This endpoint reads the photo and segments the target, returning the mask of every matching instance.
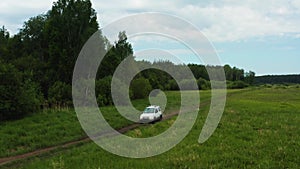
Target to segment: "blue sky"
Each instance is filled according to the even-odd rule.
[[[255,71],[258,75],[273,74],[300,74],[300,65],[299,67],[300,59],[300,38],[284,37],[278,37],[274,36],[272,37],[265,37],[264,41],[258,40],[254,38],[250,39],[245,42],[220,42],[214,43],[215,47],[220,50],[219,55],[223,62],[232,65],[239,67],[242,67],[247,70],[251,70]]]
[[[300,0],[245,0],[241,1],[237,0],[219,0],[201,1],[183,0],[163,1],[143,0],[119,0],[113,1],[95,0],[91,0],[98,14],[98,21],[102,27],[122,17],[142,12],[161,12],[168,14],[175,15],[188,21],[195,25],[210,41],[214,45],[222,63],[227,64],[248,70],[254,70],[258,75],[273,74],[300,74],[300,38]],[[4,25],[12,34],[17,33],[18,29],[22,27],[23,23],[31,17],[48,11],[52,7],[53,0],[29,0],[25,1],[19,0],[1,0],[0,5],[0,25]],[[137,41],[133,41],[134,50],[138,50],[152,46],[145,41],[137,45]],[[193,62],[193,59],[187,59],[188,51],[184,52],[182,48],[177,50],[185,62]],[[163,44],[168,48],[174,48],[175,46],[168,42]]]

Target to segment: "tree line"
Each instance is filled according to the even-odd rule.
[[[261,76],[255,77],[255,84],[300,84],[300,75],[269,75],[265,76]]]
[[[11,36],[4,26],[0,30],[0,121],[21,118],[28,114],[37,112],[44,108],[67,107],[72,107],[72,75],[75,63],[82,47],[91,35],[99,29],[96,12],[92,7],[90,0],[59,0],[53,3],[52,7],[47,13],[33,17],[26,21],[18,33]],[[199,89],[210,89],[210,84],[205,65],[190,64],[186,65],[176,65],[168,61],[158,61],[153,63],[145,61],[137,61],[134,59],[132,46],[127,39],[125,31],[119,33],[119,37],[117,41],[113,43],[109,42],[105,37],[101,35],[103,39],[103,48],[107,50],[105,57],[99,68],[96,80],[96,89],[97,101],[100,106],[113,104],[110,92],[112,77],[119,64],[125,59],[129,59],[137,68],[146,65],[153,65],[167,67],[175,71],[187,66],[191,69],[198,85]],[[170,75],[165,72],[154,69],[148,69],[136,75],[130,86],[130,99],[138,99],[146,97],[152,89],[171,90],[178,90],[178,84]],[[249,72],[245,73],[243,69],[242,70],[225,64],[224,68],[229,88],[243,88],[254,82],[255,72]],[[190,79],[184,78],[181,82],[189,89]]]

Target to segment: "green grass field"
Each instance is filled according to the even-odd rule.
[[[39,157],[35,157],[25,160],[12,163],[0,168],[26,168],[30,169],[41,168],[88,168],[92,169],[105,168],[214,168],[300,168],[300,158],[299,154],[300,146],[300,89],[296,87],[266,87],[264,88],[254,88],[242,90],[229,90],[228,93],[226,108],[219,126],[211,138],[203,144],[199,144],[197,141],[207,115],[210,106],[206,103],[200,110],[196,123],[190,133],[182,142],[172,149],[165,153],[157,156],[143,159],[133,159],[116,156],[102,149],[92,142],[79,145],[68,149],[59,150]],[[1,156],[9,156],[14,154],[18,154],[46,146],[60,144],[64,142],[79,138],[84,136],[74,112],[64,110],[59,112],[49,111],[34,115],[23,120],[1,124],[1,147]],[[147,126],[143,126],[128,132],[127,135],[134,137],[147,137],[159,134],[167,129],[176,120],[176,116],[172,119]],[[118,117],[113,107],[103,108],[105,116],[115,128],[124,126],[130,123],[126,120]],[[171,112],[178,108],[179,98],[179,92],[167,92],[168,100],[167,112]],[[134,101],[133,104],[139,109],[143,109],[148,103],[147,99]],[[209,101],[210,91],[203,91],[200,95],[203,102]]]
[[[86,136],[80,125],[74,110],[66,109],[60,110],[46,110],[40,113],[34,114],[23,119],[15,121],[0,123],[0,136],[1,134],[0,143],[0,157],[7,157],[20,154],[47,147],[56,145],[60,145],[67,142],[80,139]],[[120,128],[128,125],[132,123],[121,116],[113,106],[109,106],[105,107],[101,107],[101,111],[108,122],[115,128]],[[165,113],[169,113],[178,109],[180,102],[179,96],[177,92],[168,92],[167,96],[168,102]],[[134,100],[132,104],[139,110],[143,110],[149,103],[148,99],[144,99],[142,100]],[[208,100],[210,97],[210,91],[203,91],[201,95],[203,100]]]

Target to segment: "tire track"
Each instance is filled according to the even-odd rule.
[[[0,166],[1,166],[20,160],[28,159],[28,158],[42,155],[56,150],[63,149],[67,149],[73,146],[79,145],[83,143],[91,142],[92,141],[90,137],[87,136],[83,138],[78,140],[67,142],[61,145],[58,145],[40,149],[30,152],[18,155],[8,157],[0,158]],[[151,124],[145,124],[135,123],[130,125],[117,129],[118,132],[123,134],[129,131],[139,127],[142,126],[147,126]],[[174,112],[164,115],[161,121],[166,121],[179,114],[179,111],[174,111]],[[199,109],[210,104],[211,100],[201,102]],[[101,133],[96,135],[95,137],[99,137],[104,136],[111,134],[112,133],[105,132],[107,133]],[[191,109],[189,110],[185,110],[183,113],[196,109]],[[227,95],[228,98],[228,96],[234,94],[232,93]]]

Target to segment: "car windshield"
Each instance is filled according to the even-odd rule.
[[[143,113],[154,113],[154,108],[146,108]]]

